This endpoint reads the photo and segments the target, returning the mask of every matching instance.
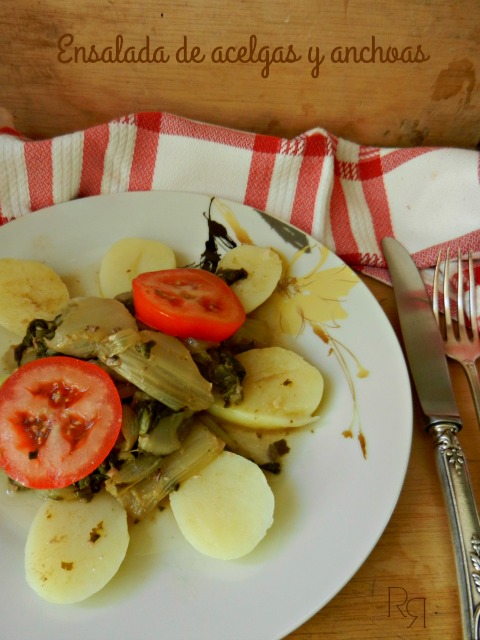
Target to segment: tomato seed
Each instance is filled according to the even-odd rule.
[[[45,397],[51,406],[56,407],[67,407],[73,405],[83,396],[85,392],[75,385],[68,385],[62,380],[57,381],[51,381],[43,383],[39,383],[35,388],[31,388],[30,391],[33,396]]]
[[[52,429],[52,425],[46,414],[34,415],[25,411],[18,411],[15,416],[15,423],[24,433],[27,436],[29,443],[34,442],[40,448],[46,441]]]

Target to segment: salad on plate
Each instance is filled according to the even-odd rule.
[[[71,296],[61,277],[45,263],[17,258],[0,258],[0,293],[5,303],[0,312],[0,325],[20,337],[4,356],[8,374],[0,389],[0,465],[8,478],[9,493],[32,491],[41,498],[25,544],[25,570],[28,584],[44,599],[57,603],[74,603],[88,598],[106,585],[119,569],[129,546],[130,528],[169,507],[182,534],[198,552],[217,559],[232,560],[250,553],[266,535],[274,520],[275,498],[268,477],[279,473],[289,448],[288,434],[313,424],[319,415],[324,388],[323,374],[294,350],[278,345],[266,319],[272,298],[285,281],[286,263],[273,247],[233,242],[222,226],[209,220],[209,237],[197,264],[179,265],[174,250],[161,241],[124,236],[110,247],[99,265],[100,296]]]

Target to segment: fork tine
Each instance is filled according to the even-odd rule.
[[[476,362],[480,357],[480,331],[477,314],[475,272],[472,252],[468,251],[468,285],[469,311],[472,321],[472,331],[465,325],[465,308],[464,293],[466,286],[463,276],[461,251],[457,256],[457,268],[458,282],[457,287],[450,286],[450,254],[447,248],[443,271],[444,321],[443,339],[445,352],[448,357],[458,362],[463,368],[467,377],[471,391],[477,418],[480,426],[480,382]],[[442,263],[442,251],[437,258],[433,281],[432,308],[439,327],[441,327],[439,320],[439,306],[440,274]],[[458,337],[452,323],[450,290],[457,288],[458,326],[459,324]],[[474,334],[472,339],[470,333]]]
[[[463,279],[462,258],[461,251],[459,248],[457,256],[457,305],[459,338],[467,340],[469,339],[465,322],[464,299],[464,286]]]
[[[452,323],[450,302],[449,289],[450,271],[449,248],[447,248],[444,266],[444,279],[443,284],[444,306],[445,324],[446,336],[448,340],[454,338],[454,332]]]
[[[473,256],[470,250],[468,256],[469,276],[469,310],[472,332],[472,336],[474,341],[479,340],[478,321],[477,317],[476,296],[476,286],[473,261]]]
[[[434,273],[433,285],[432,306],[435,318],[440,327],[439,312],[439,276],[441,260],[442,255],[442,251],[440,249],[437,259],[437,261]]]

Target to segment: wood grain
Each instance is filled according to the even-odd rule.
[[[339,136],[365,144],[388,146],[437,145],[475,147],[480,137],[480,90],[478,86],[480,51],[480,6],[478,1],[424,0],[346,0],[334,2],[323,0],[246,0],[230,3],[213,0],[190,0],[179,3],[172,0],[89,0],[62,2],[55,0],[3,0],[0,21],[0,103],[13,112],[18,128],[29,137],[47,137],[90,126],[129,112],[145,110],[162,110],[226,126],[288,137],[319,126]],[[252,34],[258,39],[257,58],[260,48],[292,47],[303,58],[297,63],[271,64],[268,77],[262,77],[263,63],[214,63],[208,55],[217,47],[247,45]],[[168,64],[115,62],[67,62],[74,47],[95,48],[97,52],[115,45],[117,36],[123,37],[124,47],[142,48],[149,36],[152,49],[163,46],[171,56]],[[372,63],[369,59],[372,38],[385,55],[389,47],[413,56],[418,46],[429,59],[423,62],[381,62],[379,49]],[[177,62],[174,56],[186,36],[189,49],[197,45],[206,56],[204,63]],[[332,61],[331,56],[349,47],[364,48],[364,62],[353,60],[353,49],[348,62]],[[313,64],[307,59],[310,48],[312,60],[317,48],[325,58],[317,77],[312,77]],[[72,46],[62,53],[61,38],[69,33],[73,38]]]
[[[229,3],[216,0],[164,0],[84,0],[80,2],[53,0],[3,0],[0,21],[0,106],[12,112],[17,129],[31,138],[49,137],[88,127],[131,112],[161,110],[226,126],[290,138],[316,126],[363,144],[386,146],[444,145],[474,148],[480,140],[480,3],[476,0],[402,0],[346,0],[334,2],[323,0],[244,0]],[[450,535],[434,464],[431,439],[424,433],[422,418],[416,405],[412,454],[403,490],[387,528],[369,558],[338,595],[316,615],[288,636],[288,640],[461,639],[459,609]],[[476,493],[480,495],[480,437],[465,377],[457,365],[451,364],[454,386],[466,425],[461,435]],[[255,34],[259,48],[291,47],[303,59],[294,63],[271,63],[267,77],[262,76],[265,62],[214,63],[210,57],[215,47],[247,46]],[[171,56],[168,62],[86,62],[80,55],[94,45],[97,53],[113,46],[120,35],[125,47],[135,47],[137,52],[149,41],[152,50],[161,46]],[[372,37],[384,53],[394,45],[401,52],[420,49],[429,59],[423,62],[379,62],[380,50],[376,49],[376,61],[333,61],[333,52],[346,54],[346,47],[355,47],[358,55],[372,55]],[[398,321],[391,289],[369,279],[365,280],[398,332]],[[175,57],[186,37],[190,54],[195,46],[207,57],[201,62],[182,62]],[[316,51],[326,59],[318,68],[318,78],[312,74]],[[73,45],[62,52],[67,33],[73,38]],[[80,47],[77,61],[65,61],[74,54],[74,46]]]
[[[411,457],[403,489],[389,524],[368,559],[341,592],[325,607],[305,624],[288,636],[288,640],[354,640],[361,639],[390,640],[394,638],[413,640],[461,640],[460,614],[453,556],[448,523],[435,467],[431,438],[424,431],[424,422],[414,393],[414,425]],[[460,435],[476,496],[480,495],[480,432],[477,425],[466,379],[461,368],[452,362],[451,367],[452,379],[464,422],[464,429]],[[363,279],[382,306],[398,335],[399,328],[393,293],[389,287],[367,278]]]

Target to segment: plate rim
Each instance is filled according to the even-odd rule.
[[[172,191],[152,191],[124,192],[96,195],[73,200],[47,207],[11,221],[0,228],[0,247],[6,229],[25,224],[29,225],[28,219],[37,216],[38,224],[40,224],[40,218],[51,214],[56,215],[60,209],[71,209],[73,213],[76,208],[85,206],[88,208],[92,202],[104,202],[108,199],[112,200],[135,199],[140,193],[144,197],[155,199],[161,198],[167,194],[176,198],[211,198],[206,194],[170,190]],[[341,590],[354,576],[376,546],[394,512],[404,484],[409,462],[412,442],[413,426],[413,401],[410,393],[408,400],[409,427],[407,431],[406,454],[403,461],[403,471],[399,474],[401,478],[394,499],[390,504],[390,508],[386,512],[385,522],[379,526],[376,538],[370,542],[368,551],[338,588],[317,607],[304,612],[292,626],[283,630],[280,636],[271,636],[272,640],[278,640],[296,629],[312,617],[337,595]],[[408,375],[408,371],[398,339],[390,322],[385,312],[373,294],[361,279],[359,279],[359,287],[363,296],[368,298],[382,318],[385,330],[390,333],[392,344],[396,345],[397,355],[403,364],[403,374],[408,383],[408,389],[411,389]],[[221,201],[241,210],[259,211],[251,206],[219,197]],[[314,238],[309,234],[300,230],[289,222],[283,223],[295,230],[299,231],[320,246],[324,246],[321,241]],[[355,273],[340,257],[334,256],[351,271]],[[279,220],[270,214],[263,213],[273,220]]]

